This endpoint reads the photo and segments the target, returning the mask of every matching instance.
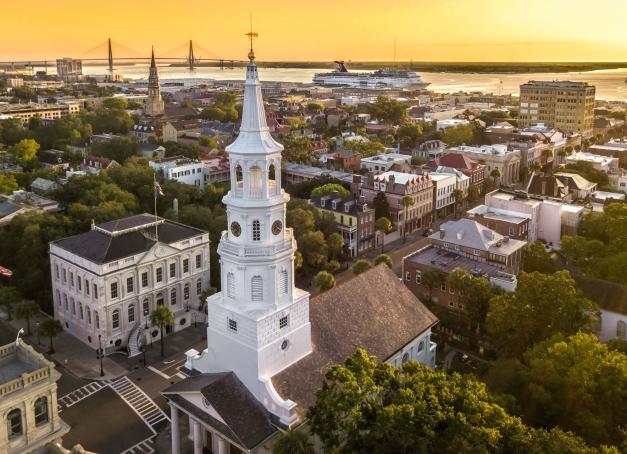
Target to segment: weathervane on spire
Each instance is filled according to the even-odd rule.
[[[250,50],[248,56],[249,59],[252,63],[255,59],[255,54],[253,50],[253,38],[257,38],[258,37],[258,33],[252,31],[252,13],[250,16],[250,32],[246,33],[245,36],[248,36],[250,40]]]

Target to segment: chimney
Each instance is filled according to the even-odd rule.
[[[439,237],[440,239],[444,239],[445,237],[445,229],[441,228],[440,227],[439,233]]]
[[[353,175],[352,182],[350,188],[353,198],[356,198],[360,196],[360,190],[362,182],[362,176],[360,175]]]

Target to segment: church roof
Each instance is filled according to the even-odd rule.
[[[283,146],[274,140],[267,125],[266,116],[263,101],[261,86],[258,75],[257,67],[255,63],[251,61],[247,66],[247,75],[244,87],[244,95],[242,116],[242,120],[239,134],[235,141],[225,149],[230,153],[260,153],[264,154],[268,153],[279,152],[283,150]]]
[[[272,421],[275,419],[232,372],[201,374],[187,378],[165,389],[162,394],[185,411],[212,427],[237,444],[247,449],[253,449],[277,431]],[[208,403],[218,414],[213,416],[206,408],[201,408],[184,397],[195,393],[201,393],[204,402]]]
[[[358,348],[364,349],[381,361],[386,360],[414,339],[437,323],[437,319],[386,265],[381,264],[328,291],[313,298],[310,303],[310,316],[313,353],[272,377],[273,386],[282,398],[290,399],[298,404],[301,412],[315,403],[315,391],[321,386],[327,369],[334,363],[341,363]]]

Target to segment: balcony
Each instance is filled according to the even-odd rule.
[[[244,182],[240,181],[233,185],[230,191],[231,195],[238,197],[246,197],[256,199],[260,199],[272,197],[281,194],[277,190],[276,182],[273,180],[268,180],[267,191],[267,195],[265,192],[263,187],[254,188],[250,188],[246,195],[244,188],[243,183]]]
[[[266,257],[270,256],[291,250],[294,242],[293,235],[293,230],[290,228],[286,228],[283,241],[267,246],[252,247],[240,245],[229,242],[228,237],[228,232],[224,231],[221,237],[221,241],[218,247],[218,251],[220,254],[225,253],[233,256],[242,257]]]

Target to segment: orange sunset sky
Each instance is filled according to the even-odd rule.
[[[335,59],[380,61],[393,59],[395,36],[397,60],[440,61],[627,61],[627,0],[315,0],[309,1],[267,0],[247,1],[177,0],[109,0],[103,3],[80,0],[31,0],[4,2],[0,8],[0,60],[70,57],[105,57],[103,46],[89,52],[108,37],[137,52],[134,56],[148,54],[153,43],[159,56],[179,56],[169,53],[191,38],[213,54],[200,53],[200,57],[244,58],[247,52],[244,34],[249,29],[249,12],[253,17],[253,28],[260,34],[256,48],[259,60],[326,61]]]

